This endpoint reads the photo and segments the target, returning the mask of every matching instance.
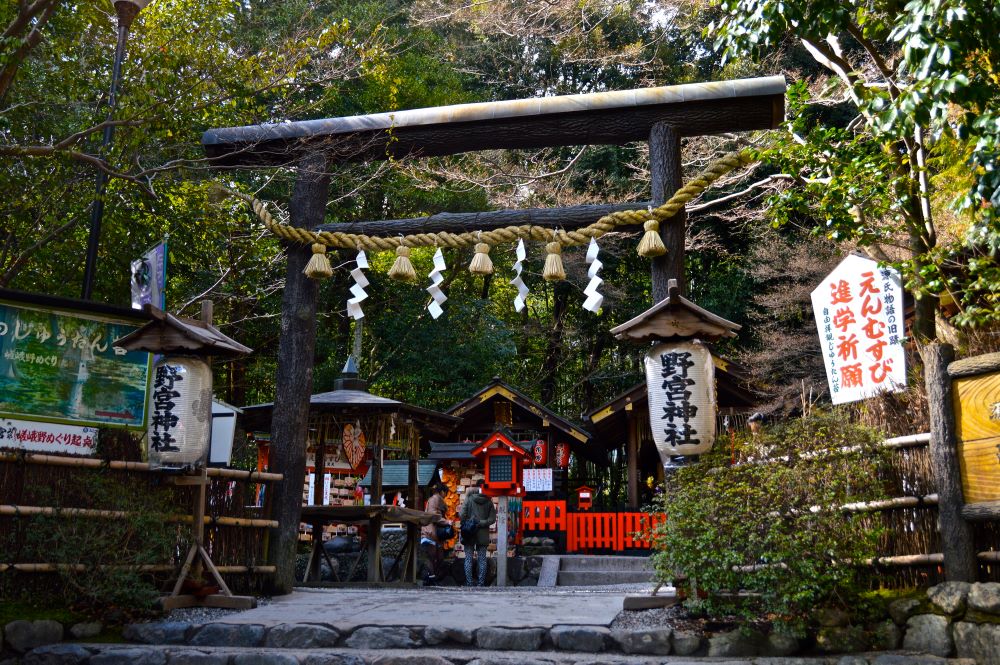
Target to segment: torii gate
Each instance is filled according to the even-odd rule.
[[[661,205],[682,186],[681,137],[776,128],[784,117],[785,79],[772,77],[679,85],[635,90],[458,105],[368,115],[208,130],[201,139],[207,154],[218,166],[297,166],[298,174],[289,206],[290,225],[312,229],[323,223],[332,165],[357,161],[439,156],[483,150],[649,142],[653,206]],[[284,474],[286,481],[273,488],[272,503],[279,526],[271,535],[269,556],[277,569],[271,591],[288,594],[294,583],[295,548],[301,512],[301,488],[305,470],[305,445],[314,356],[318,285],[302,273],[312,253],[307,245],[290,244],[282,310],[272,440],[271,470]],[[521,223],[568,230],[586,226],[609,212],[646,206],[632,204],[435,215],[425,218],[328,225],[342,231],[389,237],[418,232],[475,231]],[[668,253],[652,260],[652,291],[654,304],[667,296],[668,281],[674,279],[684,293],[684,263],[685,215],[681,211],[659,229]]]

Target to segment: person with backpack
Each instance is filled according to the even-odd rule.
[[[467,586],[485,586],[488,568],[487,551],[490,539],[489,529],[497,520],[496,510],[490,497],[481,492],[485,481],[481,479],[476,484],[476,491],[471,492],[463,504],[460,512],[462,539],[462,543],[465,548],[465,558],[464,567]],[[473,552],[480,563],[475,584],[473,578]]]

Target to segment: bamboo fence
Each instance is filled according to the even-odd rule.
[[[29,587],[44,573],[78,573],[94,568],[131,568],[167,585],[181,567],[180,556],[187,551],[194,498],[198,487],[173,484],[169,476],[152,471],[139,458],[137,445],[119,445],[113,460],[19,453],[0,453],[0,579],[6,585]],[[270,517],[269,485],[282,477],[277,474],[210,468],[204,524],[206,549],[234,593],[261,592],[274,569],[266,559],[268,529],[277,525]],[[62,557],[40,553],[37,544],[56,523],[71,533],[74,521],[130,520],[143,510],[148,521],[150,504],[156,507],[152,518],[165,526],[169,537],[175,538],[170,560],[120,566],[110,557]],[[129,561],[128,552],[144,535],[135,533],[129,542],[118,544],[121,561]],[[116,487],[114,494],[88,491],[99,483]],[[257,500],[260,486],[265,487],[261,506]],[[99,564],[84,564],[80,560],[101,560]],[[59,554],[72,548],[54,548]]]

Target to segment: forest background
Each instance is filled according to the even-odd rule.
[[[240,200],[218,196],[218,184],[254,195],[282,217],[295,178],[292,169],[216,170],[204,157],[198,140],[206,128],[352,115],[449,104],[626,89],[782,73],[789,80],[788,123],[775,132],[685,140],[683,168],[689,177],[725,151],[751,145],[762,160],[730,175],[688,208],[687,267],[689,298],[744,328],[716,351],[751,368],[766,411],[788,414],[825,395],[826,382],[807,294],[845,253],[856,249],[900,267],[914,295],[918,341],[939,336],[990,349],[996,312],[1000,175],[995,168],[1000,122],[993,109],[1000,94],[999,8],[988,0],[798,0],[522,1],[154,0],[132,27],[110,153],[99,151],[115,38],[115,17],[110,1],[6,0],[0,14],[0,287],[76,297],[80,292],[96,170],[110,174],[94,298],[121,306],[129,301],[129,262],[170,234],[168,310],[195,316],[198,299],[213,298],[218,327],[256,352],[248,359],[216,364],[218,396],[238,406],[273,400],[284,251]],[[611,235],[601,239],[605,303],[599,316],[581,309],[587,272],[582,249],[566,250],[567,282],[543,282],[541,248],[531,246],[524,276],[532,291],[525,311],[513,310],[513,247],[494,247],[495,274],[485,279],[466,271],[472,251],[446,250],[445,314],[434,321],[425,310],[432,250],[414,250],[418,284],[393,283],[385,276],[394,256],[373,255],[360,368],[377,394],[441,410],[467,397],[497,375],[573,420],[641,380],[639,351],[616,343],[607,331],[651,306],[649,262],[635,254],[636,236]],[[339,167],[333,174],[327,222],[390,219],[449,212],[649,200],[648,154],[644,143],[477,153],[446,158],[366,163]],[[353,253],[331,256],[336,274],[321,289],[314,392],[329,390],[352,347],[351,323],[345,311]]]

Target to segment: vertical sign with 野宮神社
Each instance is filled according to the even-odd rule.
[[[996,501],[1000,500],[1000,372],[992,372],[973,376],[958,378],[953,381],[953,394],[958,452],[964,502],[970,504]]]
[[[695,340],[687,342],[658,344],[645,355],[645,365],[651,430],[657,449],[664,464],[668,463],[671,457],[701,454],[710,450],[715,437],[716,402],[714,366],[710,352],[701,342]]]
[[[134,322],[93,315],[4,302],[0,302],[0,416],[84,426],[101,426],[114,425],[140,429],[145,426],[150,358],[147,352],[129,351],[114,345],[114,341],[139,328]]]
[[[878,266],[877,262],[860,256],[852,255],[844,259],[821,283],[811,295],[832,402],[838,404],[861,400],[885,391],[900,391],[906,386],[906,372],[903,342],[905,334],[903,296],[899,274],[892,268]]]

